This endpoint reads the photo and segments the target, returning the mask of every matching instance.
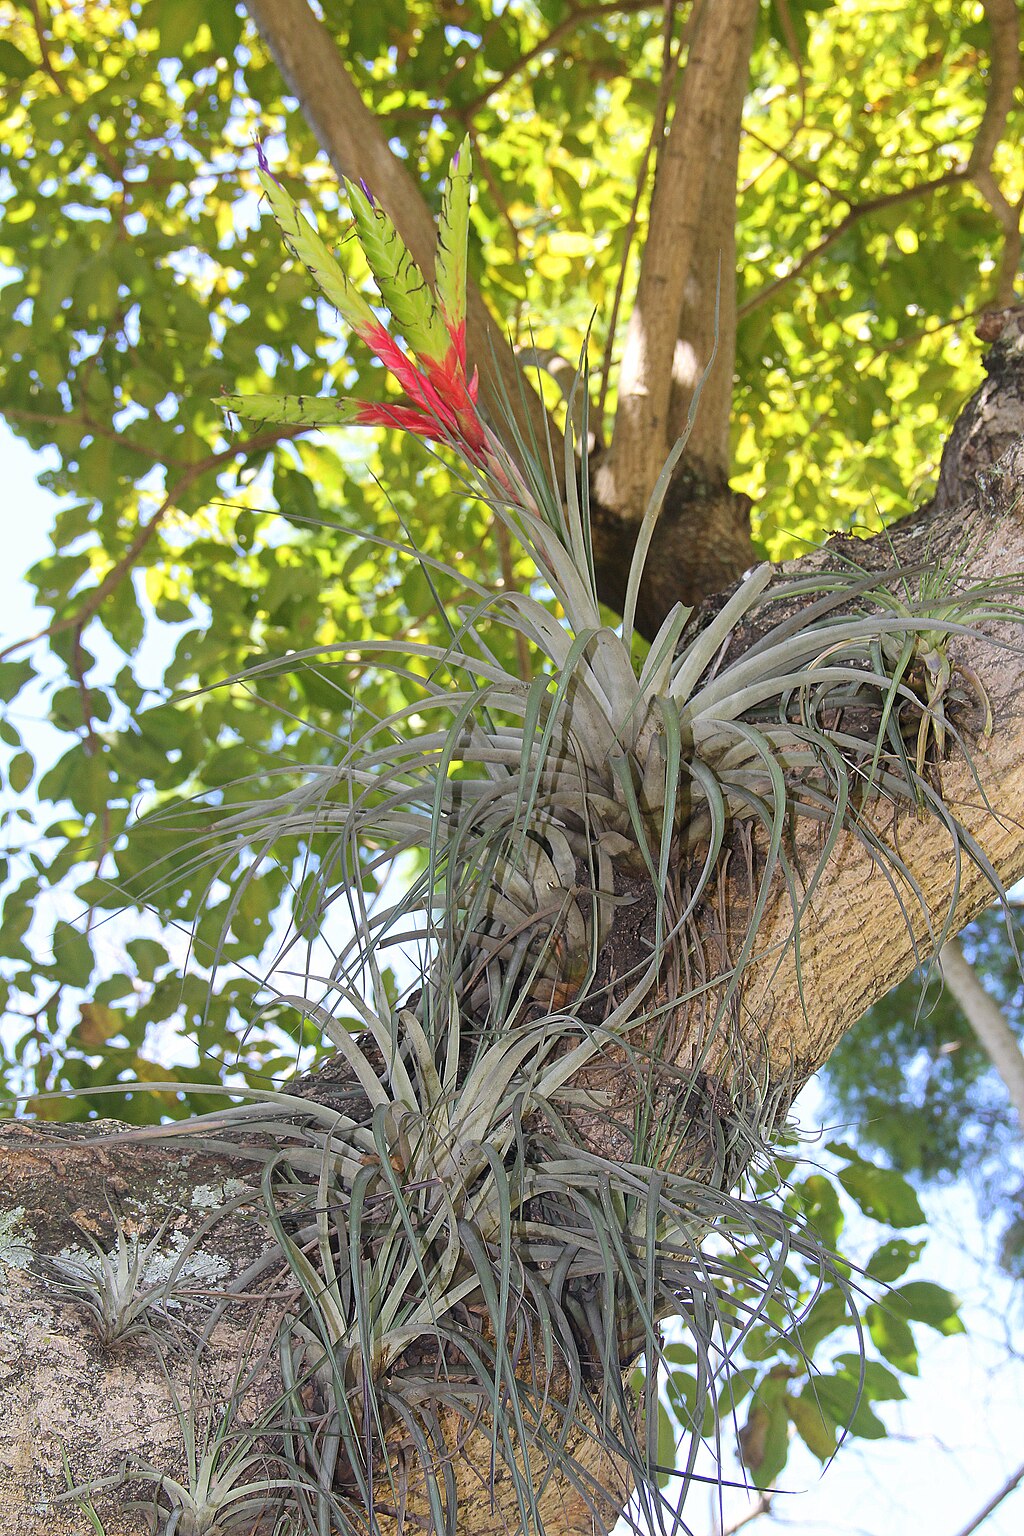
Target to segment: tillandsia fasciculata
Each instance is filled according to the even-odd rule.
[[[942,754],[992,728],[983,691],[955,660],[955,642],[985,620],[1019,621],[1020,583],[974,584],[927,562],[904,572],[866,572],[846,562],[788,581],[759,566],[709,615],[675,606],[648,648],[633,633],[645,557],[684,434],[659,477],[637,538],[620,623],[599,604],[590,542],[586,362],[577,377],[584,426],[561,464],[523,429],[512,399],[501,422],[486,418],[466,355],[465,308],[472,169],[468,143],[456,155],[442,201],[434,278],[422,273],[367,188],[345,183],[356,235],[391,323],[385,324],[260,157],[259,179],[289,250],[402,391],[374,403],[301,395],[226,396],[223,406],[247,420],[310,428],[384,424],[429,440],[533,560],[537,579],[527,591],[494,591],[415,551],[428,582],[450,576],[464,595],[458,608],[437,600],[444,639],[323,646],[257,665],[228,683],[255,691],[275,670],[318,667],[351,705],[351,729],[331,758],[268,801],[209,817],[197,861],[246,857],[235,899],[275,849],[301,849],[305,879],[296,955],[338,900],[348,905],[352,936],[327,975],[273,998],[314,1023],[338,1053],[331,1072],[162,1133],[232,1146],[260,1162],[267,1217],[295,1298],[280,1327],[281,1407],[272,1431],[306,1531],[390,1532],[406,1518],[455,1532],[469,1501],[500,1496],[523,1530],[543,1532],[571,1491],[598,1530],[613,1524],[630,1483],[640,1528],[676,1526],[708,1414],[715,1427],[732,1364],[754,1326],[789,1331],[828,1288],[855,1314],[853,1286],[808,1225],[757,1195],[801,1074],[774,1072],[740,1004],[769,894],[780,884],[790,893],[792,947],[820,877],[842,836],[860,838],[888,882],[913,894],[914,877],[873,819],[878,803],[914,808],[946,829],[954,868],[973,860],[998,893],[999,876],[941,793]],[[695,1363],[687,1455],[671,1483],[657,1426],[663,1319],[682,1316]],[[400,674],[416,697],[386,718],[367,717],[352,678],[368,667]],[[389,947],[419,955],[417,984],[396,1004],[384,972]],[[401,858],[411,877],[389,906],[365,896]],[[907,912],[939,944],[954,922],[956,879],[943,917]],[[529,677],[509,669],[493,639],[503,629],[530,657]],[[742,929],[725,921],[723,882],[744,888]],[[799,1267],[819,1274],[803,1303],[788,1300]],[[626,1382],[641,1353],[647,1366],[638,1404]]]

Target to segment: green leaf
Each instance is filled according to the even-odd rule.
[[[698,1386],[695,1376],[677,1368],[666,1372],[664,1379],[664,1389],[675,1419],[687,1435],[694,1432],[707,1437],[713,1432],[715,1420],[715,1405],[710,1393],[698,1394]]]
[[[799,1201],[805,1218],[829,1249],[834,1248],[843,1226],[843,1218],[838,1196],[832,1182],[824,1174],[814,1174],[802,1181],[794,1191]]]
[[[908,1323],[881,1304],[873,1303],[865,1310],[865,1320],[872,1340],[881,1355],[903,1373],[916,1376],[918,1372],[918,1356],[913,1334]]]
[[[90,530],[91,517],[95,504],[90,501],[83,501],[62,509],[57,515],[54,526],[53,541],[55,548],[62,549]]]
[[[784,1375],[769,1373],[757,1387],[751,1400],[747,1421],[739,1436],[741,1458],[757,1488],[763,1489],[773,1487],[787,1461],[789,1444],[789,1417]]]
[[[901,1277],[919,1257],[925,1246],[923,1241],[912,1243],[902,1239],[893,1239],[881,1245],[877,1248],[865,1267],[865,1272],[869,1277],[883,1282],[890,1283]]]
[[[109,1039],[123,1030],[124,1016],[120,1011],[96,1002],[87,1002],[80,1005],[80,1021],[71,1033],[71,1043],[87,1051],[99,1050],[104,1047]]]
[[[35,669],[29,661],[0,661],[0,699],[9,702],[15,698],[22,688],[36,676]]]
[[[94,963],[92,951],[88,937],[69,922],[59,920],[55,927],[52,942],[53,954],[52,973],[56,980],[76,988],[86,988],[92,973]]]
[[[21,81],[28,79],[41,66],[30,59],[10,41],[3,38],[0,42],[0,75],[12,80]]]
[[[884,1438],[888,1434],[884,1424],[872,1411],[865,1393],[858,1393],[858,1381],[844,1374],[835,1376],[816,1375],[804,1390],[803,1397],[820,1404],[825,1414],[835,1425],[861,1438],[874,1439]]]
[[[156,970],[170,962],[168,952],[162,944],[150,939],[137,939],[127,942],[126,949],[134,964],[140,979],[147,981],[153,981]]]
[[[807,1355],[812,1355],[819,1344],[828,1336],[845,1325],[849,1319],[847,1303],[841,1291],[835,1285],[824,1289],[800,1324],[798,1335],[800,1346]]]
[[[28,787],[32,779],[35,765],[32,757],[27,751],[21,751],[14,755],[9,763],[7,775],[10,786],[17,793],[23,793]]]
[[[786,1406],[790,1417],[800,1437],[816,1457],[822,1462],[827,1461],[835,1451],[838,1437],[836,1423],[819,1399],[814,1396],[813,1383],[797,1398],[786,1396]]]
[[[883,1303],[899,1315],[922,1322],[944,1334],[960,1333],[965,1331],[959,1315],[959,1301],[953,1294],[943,1287],[929,1281],[912,1281],[887,1293]]]
[[[206,17],[206,7],[198,0],[157,0],[156,5],[150,0],[149,11],[156,12],[155,20],[159,29],[162,51],[172,56],[180,56],[189,50],[188,45],[192,43],[199,28]]]
[[[896,1228],[915,1226],[925,1223],[925,1216],[915,1192],[907,1180],[895,1170],[879,1168],[867,1163],[857,1163],[846,1168],[839,1174],[840,1182],[865,1214]]]
[[[863,1394],[868,1401],[896,1401],[905,1400],[906,1394],[895,1375],[877,1360],[863,1360],[855,1354],[843,1354],[836,1357],[835,1364],[842,1368],[842,1373],[855,1382],[859,1382],[863,1371]]]

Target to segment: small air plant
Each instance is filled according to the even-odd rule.
[[[280,1405],[273,1403],[250,1423],[241,1418],[240,1409],[264,1362],[250,1363],[248,1345],[226,1400],[219,1405],[205,1404],[193,1370],[187,1401],[182,1401],[158,1343],[154,1339],[179,1427],[184,1455],[184,1475],[174,1476],[164,1467],[137,1456],[128,1456],[117,1473],[70,1490],[62,1499],[89,1497],[112,1489],[123,1492],[118,1509],[145,1513],[155,1536],[291,1536],[299,1536],[292,1493],[294,1481],[275,1452],[269,1425]],[[154,1485],[150,1498],[123,1497],[129,1486],[143,1483]]]
[[[165,1331],[170,1320],[165,1312],[179,1271],[177,1265],[158,1281],[152,1279],[151,1263],[160,1248],[169,1224],[166,1220],[144,1246],[139,1235],[129,1236],[122,1222],[109,1206],[114,1223],[114,1248],[108,1253],[85,1228],[78,1227],[79,1234],[92,1251],[86,1256],[36,1257],[36,1267],[53,1289],[85,1313],[102,1347],[108,1349],[154,1330]]]
[[[523,438],[508,400],[506,442],[483,417],[465,351],[465,281],[471,166],[464,144],[444,191],[434,285],[419,272],[383,209],[362,188],[346,184],[357,232],[402,348],[261,160],[259,178],[289,248],[406,392],[403,400],[375,404],[308,397],[225,397],[225,407],[251,420],[321,427],[360,423],[396,426],[461,454],[466,479],[532,558],[554,602],[527,592],[494,593],[421,556],[424,572],[446,571],[468,595],[464,609],[441,613],[446,643],[347,642],[256,666],[232,681],[253,690],[276,668],[338,663],[341,697],[354,665],[392,669],[417,696],[391,716],[354,727],[336,755],[272,801],[224,814],[214,833],[222,872],[237,855],[241,889],[275,848],[300,849],[322,873],[304,912],[324,923],[332,901],[347,900],[354,934],[316,997],[281,997],[318,1022],[340,1056],[340,1091],[300,1099],[276,1093],[169,1133],[262,1132],[264,1144],[233,1148],[261,1158],[268,1220],[300,1294],[281,1330],[283,1480],[300,1490],[309,1531],[378,1532],[377,1499],[441,1531],[457,1529],[459,1490],[449,1443],[475,1435],[491,1491],[507,1479],[523,1530],[543,1532],[549,1486],[557,1473],[586,1500],[599,1530],[616,1515],[588,1469],[595,1444],[627,1465],[648,1525],[678,1525],[681,1490],[660,1490],[656,1438],[661,1319],[682,1314],[699,1364],[692,1449],[678,1477],[686,1491],[706,1405],[797,1254],[850,1291],[813,1234],[771,1206],[730,1193],[750,1160],[766,1157],[795,1085],[773,1076],[739,1021],[739,992],[773,885],[789,886],[794,940],[806,905],[842,833],[857,835],[894,884],[917,889],[898,851],[878,837],[870,809],[878,798],[925,809],[947,828],[956,875],[938,940],[951,930],[963,855],[1000,886],[984,855],[928,778],[956,724],[947,708],[956,669],[945,643],[985,618],[1013,616],[1020,585],[947,594],[847,567],[782,581],[766,565],[750,573],[703,628],[678,604],[639,660],[632,631],[644,561],[683,436],[662,472],[640,529],[618,628],[603,619],[593,570],[587,500],[586,368],[580,454],[566,440],[564,500],[550,452]],[[182,1530],[210,1531],[215,1488],[248,1513],[254,1450],[226,1451],[223,1437],[201,1458],[190,1451],[191,1487],[161,1482]],[[749,854],[749,923],[724,957],[709,946],[724,859]],[[425,955],[419,987],[394,1008],[381,969],[387,946],[414,937]],[[364,885],[409,853],[419,862],[410,888],[385,910],[366,903]],[[507,670],[488,640],[501,625],[532,651],[532,682]],[[795,872],[790,838],[797,817],[817,825],[817,864]],[[729,1250],[764,1286],[760,1301],[731,1300]],[[642,1414],[622,1383],[640,1352],[649,1367]],[[734,655],[736,628],[756,616],[759,639]]]
[[[172,1317],[168,1308],[177,1307],[183,1274],[187,1274],[210,1231],[226,1216],[251,1200],[251,1193],[243,1190],[209,1213],[184,1243],[170,1242],[171,1253],[161,1252],[173,1217],[168,1217],[144,1244],[140,1234],[130,1234],[125,1221],[107,1201],[114,1229],[114,1245],[108,1252],[87,1229],[77,1228],[90,1253],[84,1255],[34,1256],[34,1270],[55,1292],[84,1311],[104,1349],[143,1335],[169,1343],[188,1332],[180,1316]]]

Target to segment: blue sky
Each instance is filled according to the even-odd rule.
[[[894,1437],[885,1442],[848,1442],[823,1477],[812,1457],[794,1454],[784,1477],[791,1496],[777,1500],[773,1517],[749,1527],[754,1532],[789,1527],[811,1536],[956,1536],[1024,1457],[1024,1303],[994,1272],[969,1192],[956,1188],[926,1197],[931,1233],[921,1274],[950,1287],[965,1299],[969,1335],[946,1339],[922,1329],[921,1377],[908,1385],[909,1402],[881,1408]],[[4,488],[4,559],[0,568],[0,630],[6,642],[39,629],[46,619],[35,610],[24,572],[45,553],[57,500],[37,485],[35,476],[47,463],[0,428],[0,483]],[[27,694],[17,701],[11,716],[41,760],[60,749],[60,738],[42,721],[42,701]],[[1017,1536],[1024,1527],[1024,1486],[984,1524],[984,1536]],[[697,1492],[686,1513],[698,1536],[713,1532],[710,1505]],[[812,1085],[801,1101],[803,1122],[814,1128],[818,1097]],[[749,1502],[741,1492],[727,1500],[727,1516],[735,1518]]]

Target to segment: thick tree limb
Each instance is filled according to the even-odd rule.
[[[891,883],[848,834],[836,848],[802,922],[800,960],[788,944],[792,915],[780,904],[759,932],[760,959],[744,993],[748,1048],[761,1051],[776,1075],[792,1071],[796,1087],[824,1063],[844,1033],[883,992],[933,952],[953,901],[957,875],[950,838],[934,817],[896,816],[877,805],[871,822],[882,841],[898,851],[926,898],[926,913],[910,885],[896,877]],[[976,641],[964,646],[960,659],[983,669],[996,723],[992,739],[972,742],[970,759],[958,751],[941,768],[942,798],[987,853],[1007,886],[1024,875],[1024,676],[1017,635],[996,632],[993,637],[1011,648],[1000,650]],[[988,477],[972,504],[912,519],[890,530],[884,541],[836,540],[808,561],[794,562],[790,570],[825,563],[836,548],[859,562],[871,554],[909,566],[921,559],[960,559],[966,577],[981,581],[1024,568],[1024,438]],[[964,859],[951,927],[955,933],[992,902],[994,892],[983,874]],[[805,844],[806,865],[814,868],[814,838]],[[879,966],[889,975],[879,988]],[[878,546],[891,541],[892,556]]]

